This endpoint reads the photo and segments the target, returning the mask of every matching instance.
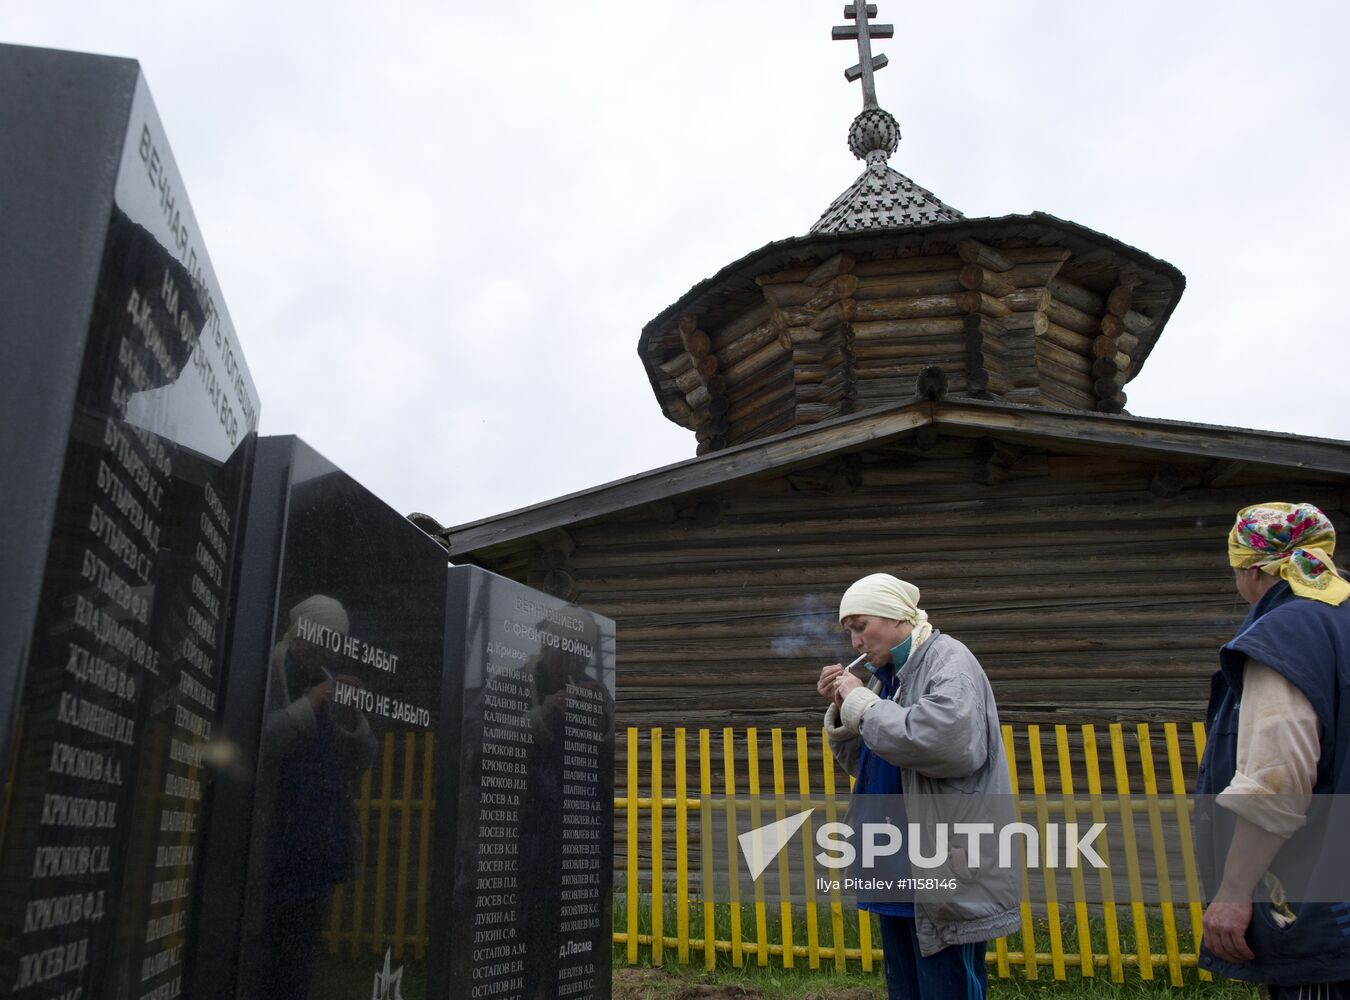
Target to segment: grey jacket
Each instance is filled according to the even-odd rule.
[[[881,700],[875,692],[879,681],[850,694],[841,711],[832,703],[825,716],[825,726],[833,756],[848,773],[855,774],[861,738],[874,753],[900,769],[907,819],[931,829],[930,823],[993,822],[997,826],[1014,820],[1010,780],[992,688],[976,658],[965,645],[935,629],[900,671],[900,682],[893,700]],[[998,868],[993,838],[983,837],[979,868],[972,870],[966,863],[964,840],[956,839],[944,866],[915,875],[958,879],[957,890],[915,891],[916,930],[922,954],[928,956],[950,945],[990,940],[1020,927],[1020,872],[1016,867]]]

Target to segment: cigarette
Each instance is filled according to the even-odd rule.
[[[845,668],[845,672],[851,671],[856,667],[864,663],[867,658],[867,654],[863,653],[853,661]]]

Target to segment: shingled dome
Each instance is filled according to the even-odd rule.
[[[695,432],[700,455],[858,412],[912,400],[919,371],[934,366],[945,375],[948,395],[1059,409],[1120,413],[1126,404],[1124,385],[1138,373],[1182,292],[1185,280],[1173,266],[1101,234],[1042,213],[971,220],[887,164],[900,145],[900,126],[876,101],[873,73],[887,64],[885,55],[871,55],[870,41],[893,36],[893,26],[870,23],[875,8],[859,3],[844,8],[855,24],[834,27],[833,38],[858,42],[859,62],[844,72],[848,81],[862,80],[863,109],[850,125],[848,145],[866,167],[811,228],[808,235],[768,245],[698,284],[644,327],[637,348],[666,417]]]
[[[858,179],[835,200],[811,228],[811,233],[836,233],[913,226],[963,219],[962,214],[887,165],[888,158],[897,149],[900,136],[899,128],[894,118],[881,108],[866,108],[854,121],[849,132],[849,146],[857,158],[865,161],[866,167]]]

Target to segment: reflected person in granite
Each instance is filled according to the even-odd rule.
[[[613,772],[612,741],[608,736],[613,724],[614,705],[596,664],[600,654],[600,628],[592,615],[579,607],[567,607],[557,617],[538,622],[538,633],[545,638],[538,656],[528,666],[535,702],[529,719],[534,740],[528,761],[530,790],[523,813],[522,886],[530,886],[528,897],[522,897],[522,924],[526,946],[525,995],[535,1000],[552,1000],[557,994],[564,942],[570,955],[579,944],[595,961],[601,947],[609,949],[610,927],[600,925],[599,872],[596,868],[596,897],[583,902],[593,903],[596,920],[588,935],[572,929],[579,921],[564,919],[563,875],[592,875],[565,867],[565,844],[571,843],[564,833],[565,821],[586,823],[597,804],[565,793],[565,782],[573,791],[591,784],[598,798],[604,787],[603,776]],[[594,783],[568,781],[567,768],[577,773],[578,761],[594,762]],[[607,818],[612,815],[612,802],[599,801],[597,815]],[[603,853],[596,857],[596,863],[609,863]]]
[[[257,904],[249,907],[253,932],[244,961],[253,965],[252,974],[242,978],[253,987],[246,992],[257,1000],[307,997],[323,919],[336,886],[354,879],[362,861],[362,847],[354,800],[354,784],[375,760],[377,742],[366,717],[352,706],[336,704],[334,697],[339,685],[363,687],[359,677],[334,674],[341,657],[332,647],[350,632],[350,622],[342,603],[319,593],[296,604],[290,611],[285,632],[272,653],[266,715],[261,748],[250,883]]]

